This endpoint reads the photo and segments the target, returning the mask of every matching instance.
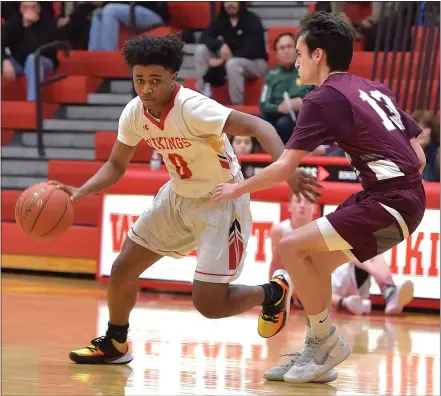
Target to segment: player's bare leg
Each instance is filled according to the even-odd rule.
[[[193,302],[196,309],[205,317],[213,319],[233,316],[247,311],[256,306],[262,305],[265,297],[264,290],[261,286],[253,286],[231,285],[223,283],[211,283],[194,280],[192,294]]]
[[[109,320],[108,329],[105,336],[97,338],[92,341],[90,346],[74,351],[70,353],[70,359],[76,363],[87,364],[125,364],[130,362],[133,358],[127,344],[127,336],[129,325],[129,316],[136,302],[137,295],[139,288],[139,276],[148,268],[161,258],[162,256],[155,253],[139,245],[131,240],[127,237],[123,245],[121,252],[113,264],[110,279],[107,296],[109,313]]]
[[[162,256],[149,250],[134,242],[130,238],[126,238],[122,248],[121,252],[113,264],[111,272],[110,281],[107,293],[108,306],[109,310],[109,323],[116,326],[123,326],[128,324],[130,313],[135,305],[138,291],[139,291],[139,276],[148,268],[160,259]]]
[[[311,326],[311,336],[306,338],[305,347],[288,372],[284,376],[284,380],[290,382],[310,382],[327,372],[347,358],[350,353],[350,349],[338,335],[335,327],[331,322],[328,311],[332,296],[331,279],[331,272],[349,259],[343,251],[330,251],[321,233],[317,222],[312,222],[286,235],[280,242],[280,253],[285,267],[289,272],[293,280],[296,292],[299,297],[308,316]]]

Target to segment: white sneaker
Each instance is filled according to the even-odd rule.
[[[363,310],[363,314],[369,314],[371,312],[372,308],[372,303],[370,299],[363,299],[362,302]]]
[[[352,313],[356,315],[362,315],[364,312],[363,303],[363,299],[358,295],[352,295],[345,298],[345,307]]]
[[[414,295],[414,286],[412,281],[408,280],[401,285],[397,287],[390,298],[386,304],[385,313],[391,315],[395,315],[401,313],[405,305],[409,304],[412,300]]]
[[[299,357],[295,359],[292,366],[284,376],[284,381],[294,383],[303,383],[310,382],[328,372],[347,358],[351,354],[351,349],[337,333],[335,325],[333,327],[331,333],[326,339],[321,340],[317,340],[310,336],[306,336],[305,346]]]
[[[271,381],[284,381],[284,376],[290,369],[293,366],[295,359],[302,355],[298,352],[294,352],[296,353],[282,354],[281,357],[286,356],[290,356],[291,358],[290,360],[272,368],[264,372],[264,379]],[[337,379],[338,375],[336,370],[332,369],[319,377],[313,380],[312,382],[317,383],[326,383],[331,382]]]

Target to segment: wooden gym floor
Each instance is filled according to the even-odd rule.
[[[286,329],[274,338],[266,340],[259,337],[256,330],[258,310],[229,319],[211,320],[205,319],[193,308],[189,297],[167,294],[142,294],[131,318],[132,328],[129,334],[135,358],[129,366],[88,366],[71,364],[68,358],[69,351],[87,345],[91,338],[104,334],[107,321],[105,289],[94,281],[75,280],[11,275],[2,275],[2,395],[175,395],[179,394],[220,395],[421,395],[440,394],[440,348],[439,317],[434,315],[407,314],[400,317],[387,318],[380,311],[363,318],[340,314],[334,316],[341,333],[353,348],[353,355],[338,368],[339,378],[333,383],[324,385],[312,384],[297,386],[286,383],[267,382],[262,377],[263,371],[280,361],[279,354],[299,350],[302,346],[304,322],[299,311],[293,311]]]

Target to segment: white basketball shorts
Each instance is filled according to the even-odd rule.
[[[128,235],[131,240],[145,248],[164,256],[170,256],[178,259],[186,256],[197,248],[197,264],[194,277],[195,280],[213,283],[230,283],[238,278],[243,268],[247,244],[250,236],[252,225],[252,220],[250,208],[250,198],[248,194],[242,196],[234,200],[215,202],[210,198],[193,198],[183,197],[173,192],[169,181],[158,192],[151,207],[142,214],[129,231]],[[237,183],[244,181],[241,172],[233,181]]]

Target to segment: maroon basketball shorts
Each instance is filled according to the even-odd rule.
[[[332,213],[317,220],[320,230],[330,250],[344,250],[350,259],[357,258],[361,263],[387,251],[405,239],[416,230],[424,215],[425,209],[425,193],[423,185],[415,188],[382,192],[362,191],[354,194],[347,199]]]

